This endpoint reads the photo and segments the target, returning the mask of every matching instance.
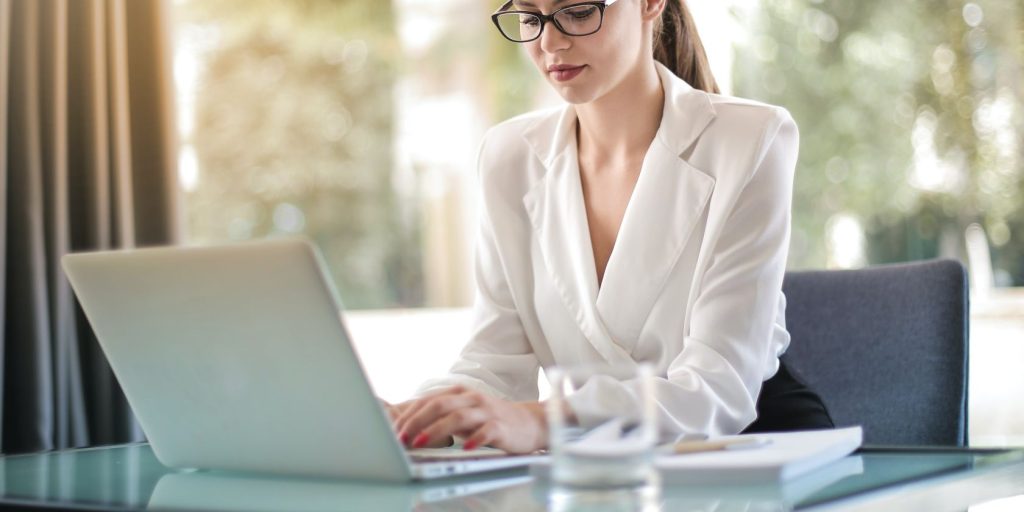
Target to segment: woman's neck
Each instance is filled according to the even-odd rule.
[[[643,158],[656,134],[661,121],[664,105],[664,91],[655,66],[652,61],[649,66],[630,74],[629,78],[607,94],[592,102],[576,106],[578,121],[577,131],[579,152],[581,160],[606,163],[609,169],[620,169],[624,172],[635,172],[639,170],[625,168],[621,165]]]

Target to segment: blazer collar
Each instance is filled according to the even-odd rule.
[[[715,180],[681,158],[715,117],[708,95],[692,88],[659,63],[658,70],[665,92],[665,106],[659,129],[645,157],[639,178],[625,214],[599,290],[577,159],[575,108],[568,106],[555,115],[546,117],[527,128],[523,135],[534,153],[547,169],[546,174],[524,195],[523,202],[532,223],[545,264],[563,301],[585,336],[602,356],[610,362],[627,363],[632,360],[630,353],[663,286],[691,235],[711,195]]]

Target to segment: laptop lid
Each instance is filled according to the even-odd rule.
[[[167,466],[237,470],[404,481],[412,478],[409,462],[367,380],[341,319],[339,298],[324,273],[319,253],[311,244],[298,240],[274,240],[219,247],[189,248],[156,248],[114,252],[81,253],[64,256],[62,263],[105,354],[159,460]]]

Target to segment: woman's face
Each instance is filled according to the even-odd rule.
[[[598,99],[617,87],[642,63],[650,59],[651,51],[643,33],[642,0],[620,0],[606,8],[603,24],[596,33],[585,36],[569,36],[561,32],[550,22],[546,24],[540,38],[523,44],[531,59],[545,78],[566,101],[573,104],[587,103]],[[513,8],[549,14],[556,10],[578,3],[582,0],[525,0],[521,3],[517,0]]]

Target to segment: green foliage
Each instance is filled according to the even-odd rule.
[[[794,237],[790,260],[793,267],[823,267],[827,262],[826,224],[838,211],[856,216],[866,230],[868,263],[960,255],[964,230],[973,222],[981,223],[989,234],[1004,281],[1024,282],[1024,209],[1021,205],[1024,127],[1024,4],[999,0],[980,0],[968,7],[962,1],[906,2],[823,0],[766,0],[754,19],[741,20],[752,36],[749,43],[736,47],[735,94],[786,106],[800,125],[802,138],[794,198]]]
[[[347,307],[380,307],[421,304],[423,285],[415,208],[401,203],[392,186],[393,94],[398,53],[391,2],[308,0],[282,2],[266,0],[190,0],[178,6],[179,25],[203,35],[206,44],[195,102],[194,131],[187,143],[194,146],[200,169],[200,185],[187,195],[190,237],[201,242],[265,237],[300,232],[313,239],[323,250]]]
[[[446,25],[441,35],[425,53],[425,58],[409,65],[417,66],[415,75],[433,77],[432,83],[439,89],[454,89],[459,87],[449,81],[459,78],[467,78],[462,69],[473,68],[469,78],[476,95],[476,102],[484,112],[484,116],[493,123],[527,112],[533,108],[538,85],[544,85],[533,65],[529,62],[521,45],[507,41],[498,31],[490,19],[490,14],[506,2],[500,1],[459,0],[448,4],[448,9],[456,18]]]

